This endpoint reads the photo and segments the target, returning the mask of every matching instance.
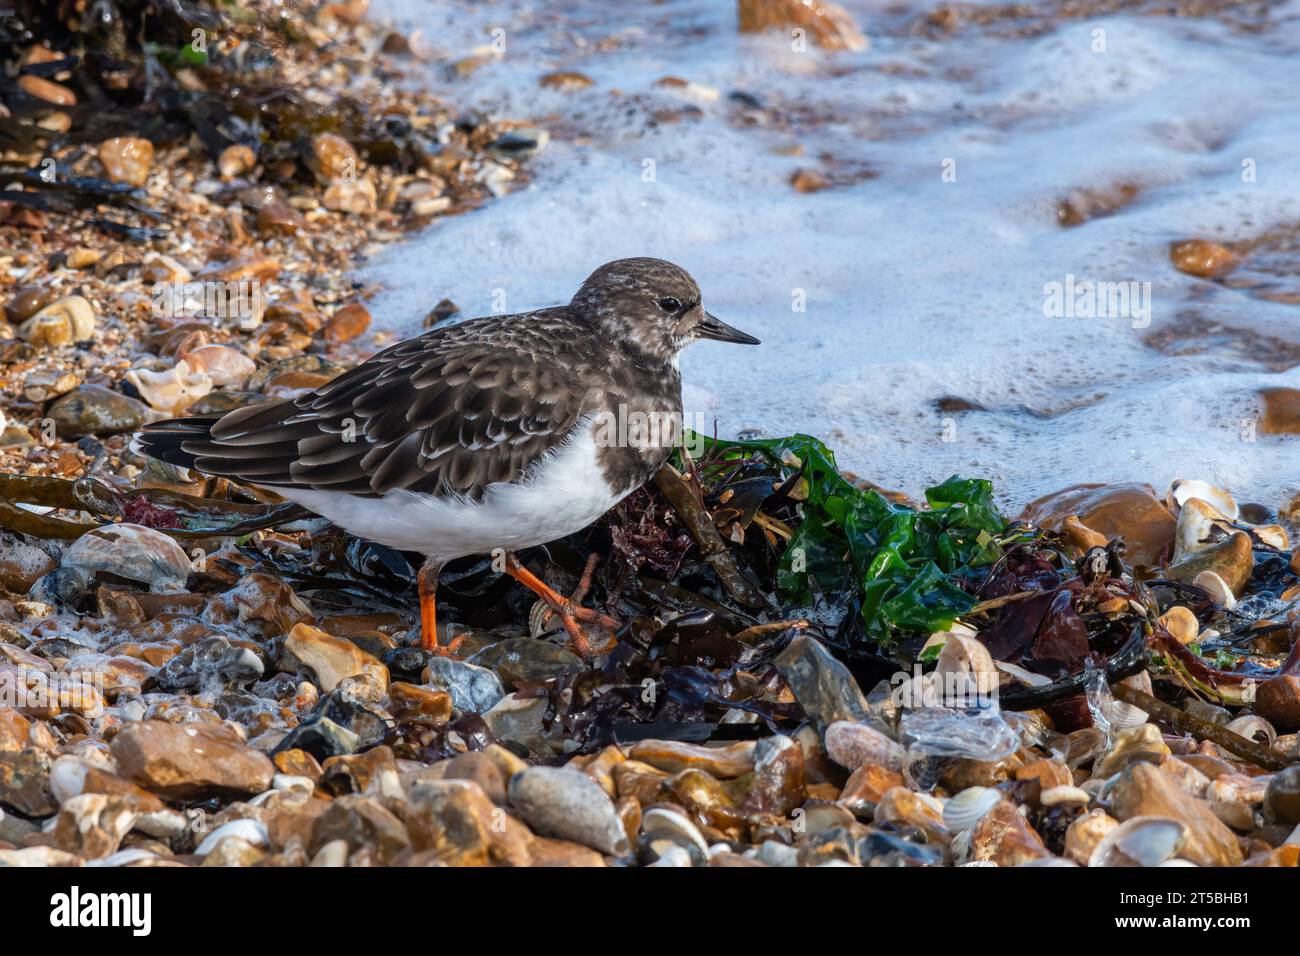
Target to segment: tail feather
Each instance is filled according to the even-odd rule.
[[[149,456],[181,468],[193,469],[198,455],[184,448],[184,443],[190,441],[203,441],[209,438],[211,429],[218,418],[182,418],[158,422],[149,425],[135,435],[131,443],[131,450],[137,454]]]

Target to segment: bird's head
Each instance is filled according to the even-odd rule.
[[[588,277],[570,303],[570,308],[594,325],[600,333],[621,344],[633,346],[654,362],[671,363],[686,346],[701,338],[743,344],[760,344],[758,339],[726,324],[704,310],[698,285],[685,270],[667,261],[650,258],[630,258],[611,261],[601,266]]]

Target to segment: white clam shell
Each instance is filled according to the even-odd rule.
[[[1221,576],[1215,572],[1206,570],[1199,573],[1193,579],[1192,584],[1207,592],[1215,602],[1224,608],[1230,610],[1236,606],[1236,597]]]
[[[1266,746],[1271,748],[1277,740],[1277,732],[1273,725],[1266,719],[1257,715],[1247,715],[1236,718],[1227,725],[1226,729],[1250,740],[1257,740],[1260,734],[1266,739]]]
[[[1199,499],[1218,511],[1220,515],[1231,521],[1237,520],[1240,515],[1238,506],[1231,494],[1227,491],[1200,480],[1179,479],[1171,485],[1170,496],[1180,509],[1191,499]]]
[[[246,818],[231,821],[222,825],[213,831],[203,840],[195,851],[196,855],[205,856],[213,851],[224,840],[231,837],[240,839],[253,846],[266,846],[269,842],[269,835],[266,827],[261,821]]]
[[[697,827],[683,815],[675,811],[660,807],[656,807],[647,811],[641,819],[641,840],[644,846],[656,839],[667,839],[689,853],[690,857],[700,862],[707,861],[709,854],[709,846]]]
[[[952,831],[960,831],[972,828],[1002,799],[1001,793],[993,788],[977,786],[962,791],[947,801],[943,808],[943,822]]]
[[[1184,824],[1171,818],[1155,816],[1137,816],[1125,821],[1109,832],[1095,848],[1089,859],[1089,867],[1154,866],[1174,856],[1187,840],[1188,830]]]

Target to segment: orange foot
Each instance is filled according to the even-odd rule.
[[[423,648],[439,656],[454,656],[465,639],[465,634],[458,635],[445,645],[439,644],[437,636],[435,597],[440,566],[427,563],[419,571],[417,578],[421,617],[421,644]]]
[[[533,574],[511,554],[506,554],[505,572],[538,595],[549,607],[543,619],[544,626],[553,615],[559,618],[569,636],[572,649],[585,660],[589,660],[593,653],[590,641],[578,621],[593,623],[613,633],[621,626],[617,619],[580,605],[591,585],[594,572],[601,556],[593,554],[589,557],[576,589],[569,598],[561,595]],[[598,650],[604,653],[617,645],[617,639],[613,637]]]

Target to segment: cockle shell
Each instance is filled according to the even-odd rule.
[[[1002,794],[994,788],[975,786],[962,791],[947,801],[943,808],[943,822],[952,831],[960,831],[970,829],[1000,801]]]
[[[1107,709],[1107,716],[1111,724],[1112,731],[1117,733],[1121,731],[1143,726],[1150,720],[1149,715],[1139,707],[1115,699]],[[1126,685],[1149,695],[1153,693],[1149,672],[1143,671],[1121,681]]]

